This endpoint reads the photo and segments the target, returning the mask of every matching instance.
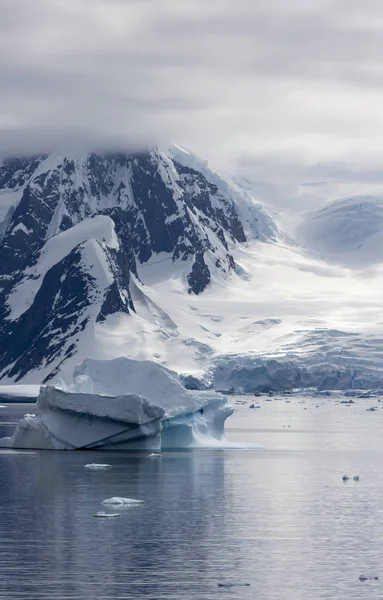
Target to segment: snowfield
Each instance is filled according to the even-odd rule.
[[[4,320],[11,328],[3,339],[12,346],[0,371],[1,383],[56,384],[61,377],[69,381],[76,366],[89,357],[82,367],[86,375],[89,369],[97,393],[101,393],[93,365],[123,357],[140,361],[152,361],[180,374],[188,387],[243,391],[279,390],[305,386],[320,389],[383,388],[383,321],[381,314],[383,267],[383,200],[375,194],[351,196],[319,206],[318,198],[326,193],[326,183],[301,188],[316,194],[315,209],[287,217],[272,213],[240,188],[215,175],[204,161],[176,145],[151,151],[139,171],[137,159],[126,163],[121,159],[49,157],[39,162],[38,176],[47,168],[59,169],[64,159],[74,172],[65,183],[76,199],[76,212],[67,200],[69,193],[60,179],[60,193],[66,198],[47,219],[44,244],[7,295]],[[26,342],[18,365],[18,344],[12,345],[14,330],[22,344],[34,325],[36,312],[41,316],[38,342]],[[7,243],[31,230],[27,222],[16,221],[8,231]],[[159,211],[153,225],[146,203],[155,196]],[[112,369],[109,378],[115,394],[126,393],[118,385],[119,377]],[[53,299],[45,318],[43,302],[50,292]],[[93,177],[101,171],[103,177],[95,194]],[[18,188],[3,195],[7,206],[12,204],[9,194],[18,194]],[[73,224],[60,232],[63,215]],[[135,245],[128,255],[121,253],[128,243]],[[12,275],[4,274],[1,281],[6,288]],[[166,236],[173,250],[169,251],[161,245]],[[144,184],[148,192],[144,199],[139,192]],[[69,293],[75,290],[69,303],[62,294]],[[129,225],[122,219],[131,210]],[[89,168],[97,159],[97,170]],[[47,352],[40,352],[46,342]]]
[[[307,246],[321,255],[328,261],[342,265],[357,268],[370,267],[382,262],[383,255],[382,251],[383,237],[383,198],[375,196],[356,196],[334,202],[319,211],[307,215],[298,229],[298,234]]]
[[[383,386],[383,362],[382,358],[383,322],[381,316],[382,266],[377,265],[367,272],[329,264],[304,252],[301,248],[279,243],[264,243],[255,241],[238,250],[236,257],[246,275],[233,273],[229,281],[213,283],[203,295],[196,297],[182,293],[182,282],[174,270],[167,276],[165,264],[149,264],[140,269],[140,278],[146,285],[136,282],[135,286],[141,293],[141,302],[135,302],[136,314],[129,317],[122,315],[112,315],[97,329],[98,357],[105,356],[109,358],[122,354],[143,360],[154,359],[181,373],[187,373],[214,385],[215,389],[254,391],[263,386],[279,389],[309,385],[339,389],[351,388],[357,378],[360,388]],[[254,383],[249,385],[249,364],[257,365],[271,360],[281,364],[281,371],[289,370],[289,375],[260,377],[253,371]],[[246,370],[243,382],[238,372],[245,364]],[[307,369],[307,376],[299,380],[301,369]]]
[[[56,235],[48,240],[44,246],[36,264],[25,271],[25,276],[21,283],[14,288],[9,298],[9,309],[8,319],[16,319],[31,306],[45,276],[50,269],[69,255],[74,248],[83,242],[87,245],[88,262],[98,264],[99,272],[95,274],[98,279],[106,278],[106,284],[111,284],[110,269],[101,252],[98,252],[98,248],[104,246],[114,249],[118,249],[118,240],[115,234],[113,221],[109,217],[97,214],[94,218],[85,219],[68,230]],[[94,254],[98,254],[98,260],[93,260],[92,249]]]

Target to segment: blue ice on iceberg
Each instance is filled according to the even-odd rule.
[[[122,357],[112,360],[87,359],[75,369],[73,383],[69,386],[62,382],[54,386],[42,386],[37,402],[37,415],[26,415],[19,423],[12,437],[0,439],[0,447],[64,450],[82,449],[93,450],[157,450],[168,448],[177,448],[221,445],[225,443],[224,426],[226,418],[234,412],[224,395],[210,391],[192,391],[184,388],[177,373],[151,361],[139,361]]]

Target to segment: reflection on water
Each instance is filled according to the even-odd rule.
[[[265,413],[251,414],[243,440],[265,444],[265,450],[204,450],[165,453],[162,459],[148,459],[145,454],[58,452],[0,452],[0,598],[6,600],[74,599],[78,600],[125,599],[209,600],[214,598],[290,600],[382,598],[383,588],[383,545],[381,534],[383,522],[381,465],[383,442],[378,446],[376,433],[382,422],[382,416],[354,412],[355,419],[342,421],[339,407],[325,408],[333,422],[318,417],[322,429],[316,427],[312,412],[295,403],[273,419],[272,407],[263,407]],[[145,500],[145,505],[118,509],[119,519],[94,519],[93,514],[102,509],[101,500],[113,496],[125,496]],[[94,461],[113,464],[108,471],[89,471],[84,464]],[[217,583],[226,580],[249,582],[251,587],[219,588]],[[357,453],[343,447],[348,427],[353,434]],[[2,410],[1,421],[16,421],[16,409]],[[382,575],[379,581],[359,582],[360,573]],[[343,472],[360,475],[360,482],[342,482]],[[282,425],[289,421],[297,426],[292,433],[282,432]],[[2,424],[0,434],[9,433],[8,428]],[[265,443],[276,436],[271,448]],[[240,426],[233,437],[241,435]],[[257,428],[256,439],[251,432]]]

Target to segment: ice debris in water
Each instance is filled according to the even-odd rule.
[[[111,465],[107,464],[103,464],[92,463],[84,465],[86,466],[84,467],[91,470],[105,470],[111,468]]]
[[[349,480],[349,476],[345,474],[346,475],[343,475],[342,479],[343,481],[347,481]]]
[[[148,455],[148,458],[161,458],[162,456],[162,454],[158,453],[152,453]]]
[[[379,580],[379,577],[375,575],[373,576],[368,576],[363,574],[359,576],[359,580],[362,581],[366,581]]]
[[[111,497],[113,498],[106,499],[102,501],[102,504],[105,505],[122,506],[131,505],[144,504],[144,500],[138,500],[130,498],[116,497]]]
[[[103,518],[107,518],[118,517],[121,516],[117,513],[107,513],[100,511],[93,515],[94,517]]]
[[[250,583],[244,582],[229,581],[225,581],[223,582],[218,582],[217,585],[219,587],[224,587],[228,588],[237,587],[250,587]]]

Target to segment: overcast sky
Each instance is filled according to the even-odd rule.
[[[193,149],[218,169],[239,161],[256,167],[266,178],[299,176],[311,180],[333,177],[366,179],[379,178],[383,163],[383,1],[377,0],[0,0],[0,152],[33,151],[54,147],[144,145],[170,139]]]

